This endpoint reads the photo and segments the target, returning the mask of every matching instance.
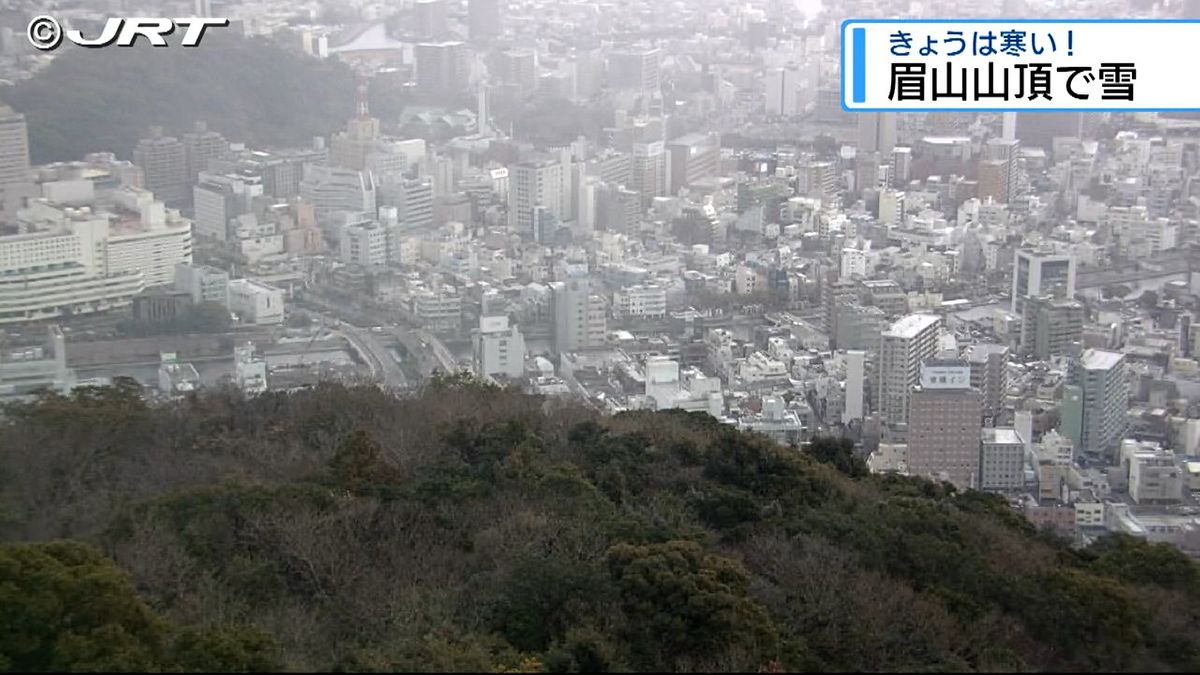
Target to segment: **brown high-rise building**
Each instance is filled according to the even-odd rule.
[[[538,83],[537,58],[535,51],[531,49],[508,49],[493,54],[490,60],[489,73],[493,78],[496,84],[513,86],[520,96],[530,95],[535,91]]]
[[[646,92],[661,90],[661,64],[662,52],[658,49],[630,49],[610,53],[608,60],[608,78],[609,86],[616,89],[628,89]]]
[[[921,384],[912,390],[910,402],[908,443],[908,471],[910,475],[928,477],[949,482],[961,489],[979,487],[982,399],[980,392],[970,387],[970,366],[964,361],[929,360],[921,368]]]
[[[858,151],[863,153],[878,152],[889,156],[896,145],[897,135],[897,121],[895,113],[885,112],[866,112],[857,114],[858,120]]]
[[[1085,309],[1081,303],[1072,299],[1056,299],[1051,296],[1025,298],[1023,303],[1020,342],[1021,354],[1043,360],[1070,353],[1077,345],[1082,344]]]
[[[185,134],[182,139],[185,151],[185,158],[187,169],[189,186],[195,184],[201,171],[209,171],[209,161],[220,158],[229,151],[229,143],[225,137],[218,132],[209,130],[204,122],[197,122],[193,131]]]
[[[981,343],[969,346],[964,356],[970,367],[971,377],[971,386],[981,393],[983,404],[983,415],[988,427],[996,426],[995,417],[1003,412],[1004,398],[1008,386],[1007,365],[1009,350],[1007,346],[998,344]]]
[[[988,196],[1001,203],[1009,203],[1017,197],[1020,190],[1019,155],[1020,141],[997,138],[992,138],[983,147],[983,154],[979,169],[979,198],[985,201]]]
[[[157,199],[167,204],[176,204],[187,201],[190,197],[190,184],[188,178],[187,156],[185,145],[176,138],[163,135],[161,126],[151,129],[151,136],[139,141],[133,152],[133,162],[143,170],[145,188],[151,191]]]
[[[676,139],[666,145],[668,156],[668,195],[677,195],[679,190],[703,179],[719,175],[720,169],[721,147],[718,135],[693,133]]]
[[[416,82],[417,90],[423,94],[442,95],[462,93],[467,90],[469,70],[469,52],[466,44],[458,41],[419,43],[415,49]]]
[[[980,160],[978,167],[978,194],[981,200],[986,200],[990,198],[994,201],[1000,203],[1007,203],[1008,183],[1008,163],[1001,160]]]
[[[23,207],[26,199],[35,195],[38,191],[32,180],[27,129],[24,115],[15,112],[6,106],[0,106],[0,218],[6,221],[15,221],[17,210]]]

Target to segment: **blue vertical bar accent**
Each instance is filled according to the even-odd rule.
[[[853,56],[853,103],[862,103],[866,102],[866,80],[865,63],[866,51],[865,28],[852,28]]]

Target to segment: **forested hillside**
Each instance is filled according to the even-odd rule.
[[[134,668],[244,670],[268,669],[558,671],[639,670],[1195,670],[1200,667],[1200,581],[1195,564],[1173,550],[1117,538],[1080,553],[1034,531],[998,498],[909,479],[870,476],[840,441],[822,440],[804,453],[722,426],[707,416],[674,412],[625,414],[606,419],[569,405],[453,379],[436,381],[419,396],[397,400],[375,389],[328,385],[296,394],[271,393],[248,401],[235,392],[209,392],[171,406],[148,408],[130,385],[94,390],[10,408],[0,434],[0,665],[10,670]]]
[[[354,78],[350,70],[340,62],[303,57],[261,39],[242,39],[226,31],[211,29],[197,48],[154,48],[142,42],[129,49],[88,49],[69,46],[43,71],[33,78],[0,90],[0,100],[27,116],[32,160],[37,163],[80,159],[87,152],[112,151],[127,160],[138,139],[144,137],[151,126],[163,126],[169,133],[180,134],[191,130],[199,120],[233,140],[261,146],[307,145],[314,135],[324,135],[342,126],[354,107]]]

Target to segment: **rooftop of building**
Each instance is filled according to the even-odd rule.
[[[1080,359],[1082,367],[1089,370],[1105,370],[1110,369],[1118,365],[1123,360],[1125,355],[1122,353],[1096,349],[1089,349],[1084,351]]]
[[[903,317],[895,322],[882,334],[886,337],[905,338],[912,338],[940,322],[940,317],[926,314],[914,314]]]
[[[176,263],[176,269],[183,267],[192,269],[198,272],[201,272],[207,275],[228,276],[228,272],[208,264],[186,263]]]
[[[714,139],[707,133],[696,132],[681,136],[669,141],[667,145],[717,145]]]
[[[937,358],[924,361],[924,367],[933,368],[964,368],[968,366],[967,361],[960,359],[935,359]]]
[[[1066,298],[1058,298],[1052,295],[1045,295],[1041,296],[1033,296],[1025,298],[1027,302],[1036,303],[1043,303],[1049,307],[1060,308],[1066,307],[1077,308],[1083,308],[1083,304],[1077,300]]]
[[[967,136],[923,136],[921,141],[928,144],[939,145],[968,144],[971,142],[971,138]]]
[[[984,428],[982,431],[982,442],[989,444],[1018,445],[1024,445],[1024,441],[1016,430],[1011,428]]]
[[[1017,254],[1021,256],[1045,260],[1064,261],[1071,259],[1073,257],[1068,253],[1058,253],[1051,249],[1031,246],[1025,246],[1017,250]]]
[[[861,286],[873,290],[878,290],[891,289],[902,290],[898,282],[891,279],[866,279],[860,281]]]
[[[258,280],[247,278],[231,279],[229,283],[231,289],[245,288],[254,290],[260,292],[283,292],[278,288]]]
[[[1010,350],[1006,345],[991,343],[979,343],[968,346],[963,358],[970,362],[985,362],[993,354],[1005,354]]]

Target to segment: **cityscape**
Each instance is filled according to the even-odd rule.
[[[845,19],[883,17],[1200,18],[1195,0],[964,3],[941,0],[699,0],[659,3],[631,0],[0,0],[0,404],[10,406],[102,388],[131,386],[149,406],[172,406],[218,391],[246,399],[320,391],[334,382],[404,400],[459,378],[610,419],[668,410],[768,439],[792,454],[836,438],[874,475],[919,478],[956,493],[991,492],[1029,528],[1078,551],[1119,535],[1200,557],[1200,260],[1200,114],[1183,112],[847,112],[842,105],[839,30]],[[225,17],[196,47],[35,50],[24,27],[39,14],[94,35],[110,16]],[[738,661],[655,662],[664,669],[727,669]]]
[[[871,469],[925,476],[1007,495],[1030,520],[1079,538],[1116,530],[1200,552],[1200,408],[1200,369],[1194,353],[1192,272],[1200,273],[1200,196],[1189,185],[1200,160],[1200,121],[1147,114],[1055,113],[846,113],[840,109],[836,40],[841,15],[775,2],[691,18],[705,33],[668,43],[607,17],[613,39],[582,48],[544,37],[544,24],[569,27],[598,5],[548,5],[423,0],[395,14],[411,20],[404,31],[390,31],[387,3],[331,3],[355,22],[322,24],[329,8],[288,3],[161,3],[146,10],[233,18],[236,30],[265,37],[309,58],[342,60],[357,72],[353,117],[301,148],[258,148],[228,139],[199,119],[175,137],[156,124],[133,146],[43,165],[29,164],[27,120],[9,108],[2,119],[5,293],[1,316],[6,342],[0,389],[6,397],[133,378],[161,397],[230,382],[248,392],[309,386],[323,378],[367,379],[398,390],[413,387],[434,372],[463,371],[541,393],[579,397],[603,412],[672,408],[706,412],[723,421],[794,445],[825,432],[848,435],[868,453]],[[514,138],[488,112],[497,99],[612,107],[612,123],[560,146]],[[371,116],[370,79],[407,71],[413,98],[458,96],[468,107],[411,106],[408,123]],[[12,77],[31,76],[43,64],[9,40]],[[81,25],[138,2],[60,12]],[[885,11],[879,2],[838,9],[856,16]]]

